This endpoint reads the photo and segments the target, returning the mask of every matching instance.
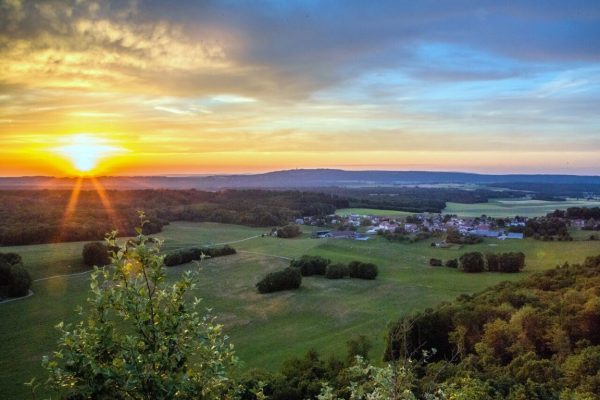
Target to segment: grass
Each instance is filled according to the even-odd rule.
[[[530,240],[487,240],[482,244],[448,249],[432,248],[428,240],[413,244],[393,243],[379,237],[365,242],[327,239],[311,239],[308,233],[297,239],[280,239],[260,236],[264,229],[219,224],[173,223],[157,236],[165,238],[165,249],[232,241],[259,236],[233,245],[238,251],[237,255],[205,260],[200,273],[200,280],[196,293],[224,326],[246,368],[278,368],[286,358],[301,355],[312,347],[325,354],[336,353],[343,356],[346,340],[360,334],[368,335],[374,342],[373,359],[380,361],[384,345],[384,336],[387,324],[404,314],[423,309],[454,298],[459,294],[476,292],[501,281],[519,279],[532,272],[551,268],[560,263],[582,261],[586,256],[600,253],[600,241],[546,242]],[[41,357],[55,348],[57,336],[53,326],[60,321],[72,322],[76,321],[75,305],[84,304],[88,288],[88,274],[35,282],[32,288],[35,294],[32,298],[0,305],[0,390],[3,399],[21,399],[27,397],[23,383],[35,376],[42,378]],[[298,257],[303,254],[321,255],[336,261],[346,262],[355,259],[374,262],[379,265],[380,274],[376,281],[349,280],[327,280],[321,277],[304,278],[300,290],[259,295],[253,286],[265,273],[288,266],[288,261],[279,257]],[[464,251],[525,251],[527,258],[526,273],[510,275],[489,273],[469,275],[448,268],[432,268],[427,265],[430,257],[446,259],[459,257]],[[9,249],[21,253],[37,277],[54,275],[56,271],[64,272],[63,262],[76,266],[83,243],[66,243],[53,245],[26,246]],[[175,279],[184,271],[194,266],[189,264],[168,269],[169,279]]]
[[[516,215],[530,217],[542,216],[557,209],[566,209],[570,207],[596,207],[600,206],[600,201],[575,200],[559,201],[551,201],[512,199],[503,200],[499,199],[495,199],[485,203],[465,204],[448,202],[446,207],[442,212],[448,214],[455,214],[466,217],[476,217],[484,214],[488,216],[497,217],[510,217]]]
[[[342,216],[357,215],[381,216],[390,217],[402,217],[410,215],[414,215],[414,213],[410,212],[391,210],[374,209],[364,208],[347,208],[336,210],[336,215]]]

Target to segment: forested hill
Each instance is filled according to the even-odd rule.
[[[99,177],[98,181],[105,187],[111,189],[139,189],[146,188],[214,190],[228,188],[300,188],[364,186],[371,186],[441,184],[493,184],[501,186],[508,183],[517,184],[521,183],[541,185],[552,184],[587,185],[593,189],[600,188],[600,176],[556,175],[490,175],[470,173],[414,171],[349,171],[334,169],[295,169],[297,170],[278,171],[260,174],[238,175],[184,176],[109,177]],[[56,189],[70,189],[76,182],[76,178],[28,177],[18,177],[14,178],[0,178],[0,189],[36,189],[41,188]],[[84,187],[93,188],[93,183],[85,179]]]

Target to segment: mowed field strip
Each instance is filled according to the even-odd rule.
[[[584,200],[551,201],[533,200],[508,199],[495,199],[485,203],[465,204],[448,202],[446,207],[443,211],[444,214],[454,214],[466,217],[477,217],[484,214],[493,217],[512,217],[516,215],[530,217],[543,216],[557,209],[563,210],[572,207],[600,207],[600,201]]]
[[[204,260],[200,265],[198,285],[194,295],[204,299],[204,304],[224,327],[246,368],[261,367],[275,369],[287,358],[303,354],[312,347],[326,354],[343,352],[346,340],[361,334],[369,336],[374,342],[372,358],[381,360],[387,324],[402,315],[453,299],[461,293],[472,293],[504,280],[519,279],[532,272],[551,268],[566,261],[579,262],[589,255],[600,254],[600,242],[581,241],[565,242],[545,242],[530,240],[503,241],[487,240],[479,245],[446,249],[432,248],[429,240],[413,244],[394,243],[378,237],[365,242],[329,239],[311,239],[311,228],[305,227],[305,235],[296,239],[281,239],[261,236],[269,229],[210,223],[172,223],[156,236],[165,240],[164,251],[185,247],[238,242],[233,245],[238,251],[236,255]],[[78,320],[74,310],[77,305],[84,305],[90,281],[81,264],[81,252],[84,242],[47,245],[4,247],[1,252],[14,251],[21,254],[34,279],[42,279],[56,275],[81,274],[37,281],[31,286],[36,295],[22,301],[0,305],[0,393],[7,399],[27,397],[26,388],[21,384],[34,376],[42,377],[41,357],[54,349],[58,335],[54,327],[59,321],[72,322]],[[356,260],[375,262],[381,272],[376,281],[345,280],[328,280],[321,277],[304,278],[300,290],[261,295],[256,292],[255,284],[265,273],[287,267],[289,260],[305,254],[320,255],[337,262]],[[434,257],[445,260],[458,257],[466,251],[524,251],[527,256],[526,273],[510,275],[489,273],[469,275],[451,269],[428,267],[428,259]],[[167,269],[169,278],[174,280],[184,271],[198,266],[191,263]]]

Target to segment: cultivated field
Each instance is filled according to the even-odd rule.
[[[600,206],[600,201],[573,200],[561,201],[522,200],[516,199],[512,199],[502,200],[499,199],[495,200],[491,200],[487,203],[464,204],[447,202],[447,206],[442,212],[446,214],[455,214],[466,217],[476,217],[484,214],[488,216],[497,217],[510,217],[516,215],[530,217],[542,216],[557,209],[566,209],[570,207],[596,207]]]
[[[297,239],[280,239],[260,236],[266,229],[207,223],[173,223],[157,236],[164,238],[166,250],[186,246],[232,242],[240,254],[205,261],[202,266],[197,294],[223,325],[246,368],[261,367],[275,369],[288,357],[302,354],[312,347],[324,353],[343,352],[346,340],[360,334],[367,335],[374,340],[373,359],[380,360],[383,349],[383,337],[388,323],[403,314],[428,307],[463,293],[472,293],[503,280],[519,279],[528,273],[554,267],[558,263],[582,261],[587,255],[600,254],[600,242],[579,241],[569,242],[545,242],[529,240],[504,241],[488,240],[478,245],[446,249],[432,248],[429,241],[412,244],[393,243],[379,237],[365,242],[328,239],[311,239],[308,233]],[[54,349],[57,336],[53,326],[60,321],[72,322],[76,320],[74,307],[85,302],[88,286],[88,275],[74,275],[35,282],[32,288],[35,296],[0,306],[0,399],[27,399],[26,388],[21,384],[35,376],[41,376],[40,358]],[[380,266],[380,274],[376,281],[344,280],[327,280],[321,277],[304,278],[301,290],[262,295],[257,294],[254,285],[265,273],[288,266],[288,258],[298,257],[303,254],[321,255],[336,261],[346,262],[355,259],[374,262]],[[488,273],[469,275],[448,268],[431,268],[427,264],[430,257],[446,259],[459,257],[464,251],[524,251],[527,256],[526,273],[510,275]],[[80,253],[83,243],[0,248],[21,253],[36,279],[81,270]],[[183,271],[196,266],[189,264],[168,269],[169,276],[175,278]]]

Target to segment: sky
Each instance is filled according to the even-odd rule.
[[[0,175],[72,175],[82,171],[114,175],[245,173],[284,169],[324,167],[350,169],[474,171],[488,173],[559,173],[600,175],[600,3],[596,1],[325,1],[46,1],[0,0]]]

